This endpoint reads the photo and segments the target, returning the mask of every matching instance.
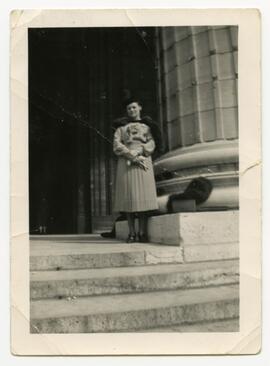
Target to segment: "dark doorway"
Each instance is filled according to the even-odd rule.
[[[144,114],[150,114],[153,118],[157,118],[157,106],[155,55],[155,28],[31,28],[29,32],[29,186],[30,208],[30,232],[37,233],[42,207],[42,199],[45,198],[48,206],[48,213],[46,219],[49,233],[88,233],[102,229],[111,224],[112,214],[112,201],[114,186],[114,158],[112,154],[112,122],[114,118],[121,117],[124,112],[121,106],[121,101],[130,94],[137,95],[143,100],[145,107]]]

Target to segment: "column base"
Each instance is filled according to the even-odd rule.
[[[155,173],[159,198],[159,206],[161,212],[166,212],[166,203],[170,194],[183,192],[192,179],[199,177],[204,177],[210,180],[213,186],[213,189],[207,201],[197,207],[197,209],[227,209],[239,208],[238,185],[239,185],[238,170],[238,141],[215,141],[210,143],[197,144],[189,147],[177,149],[166,154],[161,157],[154,162]]]

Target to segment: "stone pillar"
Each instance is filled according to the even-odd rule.
[[[165,194],[183,191],[193,177],[204,176],[212,181],[214,188],[208,200],[201,206],[217,208],[227,208],[238,207],[238,121],[237,84],[238,75],[237,62],[237,47],[238,41],[237,26],[216,26],[214,27],[166,27],[161,30],[160,39],[159,63],[161,76],[160,81],[163,92],[163,118],[167,127],[168,151],[155,162],[155,171],[158,189]]]

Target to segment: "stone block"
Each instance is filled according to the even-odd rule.
[[[192,245],[183,247],[184,259],[185,263],[194,262],[221,260],[237,258],[239,257],[239,247],[238,243],[231,243],[227,244],[221,244],[199,245]]]
[[[200,112],[199,119],[200,117],[200,121],[202,128],[202,133],[204,141],[212,141],[216,140],[218,132],[217,131],[218,126],[216,124],[217,117],[217,113],[213,110],[208,110],[210,111],[206,111]]]
[[[179,77],[179,81],[178,86],[179,90],[183,91],[184,89],[188,88],[190,89],[191,84],[192,86],[192,81],[196,79],[196,77],[194,67],[194,59],[193,61],[186,63],[183,64],[177,68],[177,70]]]
[[[196,113],[194,114],[189,115],[182,117],[181,118],[181,122],[183,134],[182,137],[183,145],[186,146],[191,145],[197,142],[198,142],[198,134],[196,129],[198,122],[198,117]]]
[[[180,214],[179,220],[179,224],[181,239],[181,245],[192,245],[213,244],[238,242],[239,238],[238,229],[239,225],[238,216],[238,211],[222,211],[218,212],[207,212],[185,213]]]
[[[228,28],[225,28],[221,29],[217,29],[214,31],[215,35],[215,48],[217,53],[224,53],[228,52],[232,50],[232,42],[229,29]]]
[[[217,88],[213,89],[215,90],[215,107],[218,108],[228,108],[237,107],[237,88],[236,81],[237,80],[234,79],[230,80],[219,80],[217,83]]]
[[[169,128],[168,131],[170,138],[170,144],[171,148],[178,146],[181,142],[181,125],[180,118],[177,118],[169,124]]]
[[[169,106],[169,108],[166,112],[169,123],[176,119],[179,115],[179,96],[177,91],[173,94],[168,98],[167,97],[167,102]]]
[[[196,204],[195,200],[187,200],[175,199],[172,203],[172,212],[176,213],[179,212],[195,212],[196,210]]]
[[[238,108],[236,107],[232,107],[234,108],[230,108],[222,109],[221,112],[223,120],[224,136],[229,139],[234,139],[238,137],[239,130],[238,127]]]
[[[172,46],[168,49],[167,50],[164,56],[164,59],[166,59],[167,63],[166,62],[167,66],[168,69],[165,71],[169,71],[176,67],[177,63],[177,56],[176,52],[177,52],[176,48]]]
[[[196,59],[195,62],[195,67],[197,76],[197,80],[198,84],[199,84],[212,81],[212,72],[211,61],[210,57],[202,57],[204,58]]]
[[[204,57],[208,56],[209,52],[209,40],[208,31],[200,33],[193,35],[194,41],[194,48],[195,56],[198,58]]]
[[[233,55],[230,51],[230,53],[211,55],[212,62],[213,74],[217,75],[219,80],[220,79],[231,79],[235,77],[235,73]]]
[[[183,39],[187,38],[190,34],[191,32],[190,27],[185,26],[181,27],[183,26],[179,27],[175,27],[175,38],[176,42],[181,41]]]
[[[148,249],[144,251],[144,256],[145,264],[149,265],[158,264],[179,263],[183,263],[184,259],[183,258],[183,251],[181,247],[172,247],[168,248],[161,247],[157,245],[155,248],[148,248]]]
[[[193,87],[189,88],[187,88],[182,91],[181,92],[179,97],[180,103],[180,105],[181,117],[190,115],[196,111],[196,96],[195,91]]]
[[[214,99],[213,86],[212,82],[207,83],[201,84],[197,86],[197,94],[198,108],[200,112],[204,111],[208,111],[214,109]]]
[[[238,234],[238,211],[205,212],[181,213],[161,215],[159,216],[151,217],[148,222],[148,233],[150,242],[171,245],[179,245],[183,246],[190,245],[203,245],[229,243],[235,243],[239,241]],[[128,234],[128,226],[126,221],[116,223],[116,234],[117,238],[122,239],[126,238]]]
[[[177,53],[178,63],[180,65],[185,63],[189,61],[194,55],[192,44],[192,38],[190,37],[186,37],[188,38],[185,38],[176,43],[174,47],[175,47]],[[181,52],[179,52],[179,49],[181,49]]]

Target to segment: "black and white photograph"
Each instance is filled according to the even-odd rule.
[[[239,146],[240,138],[239,115],[239,76],[244,77],[238,69],[239,27],[235,22],[197,25],[192,22],[182,25],[127,25],[80,26],[79,22],[71,26],[27,26],[27,95],[27,217],[29,248],[28,269],[29,335],[55,334],[169,334],[239,334],[241,321],[240,302],[240,269],[239,194]]]
[[[31,250],[30,259],[31,328],[33,332],[54,333],[176,331],[180,332],[239,331],[238,210],[238,118],[237,81],[238,26],[224,26],[70,28],[30,28],[28,32],[29,48],[29,186]]]

